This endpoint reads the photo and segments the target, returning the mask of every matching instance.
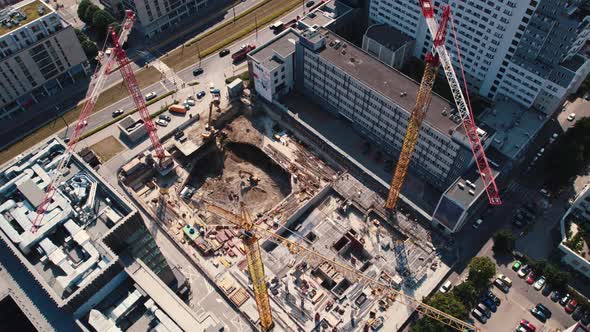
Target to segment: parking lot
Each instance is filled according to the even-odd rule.
[[[497,272],[511,278],[513,285],[507,295],[495,286],[492,292],[502,300],[502,304],[498,308],[497,312],[492,314],[491,318],[484,324],[476,323],[479,328],[483,331],[514,331],[519,324],[521,319],[526,319],[536,327],[536,331],[554,331],[557,329],[565,329],[575,323],[571,316],[565,312],[564,308],[558,303],[553,302],[549,297],[543,296],[541,292],[534,289],[532,285],[527,284],[523,278],[519,278],[516,272],[511,269],[512,262],[507,265],[503,265],[497,266]],[[530,313],[530,309],[539,303],[541,303],[551,311],[552,315],[546,322],[542,322]]]

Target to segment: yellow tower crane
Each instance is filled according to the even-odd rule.
[[[249,272],[252,279],[254,292],[263,331],[268,331],[273,325],[268,293],[266,287],[264,272],[264,267],[260,253],[260,247],[258,243],[259,234],[271,238],[291,251],[301,256],[306,254],[306,262],[311,265],[329,264],[345,277],[352,281],[373,285],[378,293],[391,296],[396,301],[413,308],[422,314],[459,331],[478,331],[473,325],[456,318],[422,302],[411,296],[405,294],[380,280],[364,275],[353,268],[323,255],[304,245],[290,240],[253,223],[243,204],[239,205],[241,217],[212,203],[204,202],[205,208],[210,212],[244,229],[244,239],[247,250],[246,254],[248,262]]]
[[[258,242],[258,238],[256,234],[252,232],[254,227],[251,217],[243,203],[240,203],[240,212],[241,216],[237,216],[231,212],[212,204],[206,203],[207,210],[241,227],[242,231],[241,237],[246,249],[246,256],[248,265],[248,269],[252,283],[261,325],[263,331],[268,331],[274,326],[266,284],[263,261],[260,252],[260,246]]]
[[[390,188],[385,207],[390,210],[395,208],[411,161],[414,149],[417,143],[423,119],[425,118],[431,99],[431,93],[435,81],[439,63],[438,56],[431,53],[426,53],[426,65],[416,99],[415,105],[411,114],[403,144]],[[434,41],[434,46],[444,42],[448,19],[450,11],[448,6],[444,8],[440,26]]]

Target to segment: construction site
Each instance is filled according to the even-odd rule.
[[[430,233],[405,214],[392,215],[384,209],[384,199],[342,170],[340,166],[298,138],[298,133],[284,127],[269,115],[237,105],[214,114],[215,134],[203,140],[201,122],[184,130],[199,144],[188,157],[178,149],[176,141],[163,142],[164,148],[179,162],[174,171],[163,176],[150,165],[150,155],[140,155],[121,168],[120,178],[131,197],[173,236],[226,297],[246,316],[253,326],[266,330],[265,324],[272,324],[276,330],[310,330],[318,326],[325,330],[339,329],[352,330],[361,329],[365,325],[377,328],[388,318],[402,323],[411,315],[413,309],[395,301],[395,295],[383,290],[383,285],[416,296],[427,296],[449,269],[440,257],[447,254],[443,241],[432,240]],[[271,323],[262,321],[261,305],[254,289],[249,252],[248,235],[259,242],[263,281],[270,295]],[[355,273],[363,274],[381,283],[376,285]],[[244,213],[253,219],[251,225],[243,223]],[[340,268],[335,262],[349,268]]]

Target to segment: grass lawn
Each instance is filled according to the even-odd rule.
[[[231,20],[221,24],[217,28],[204,33],[204,34],[186,43],[184,47],[178,48],[162,58],[162,61],[171,68],[177,71],[181,70],[194,63],[199,59],[199,51],[202,58],[218,50],[255,31],[257,22],[259,30],[263,28],[278,17],[292,10],[297,6],[302,4],[300,0],[267,0],[258,6],[237,16],[235,23]]]
[[[91,146],[90,145],[90,149],[96,153],[100,158],[102,163],[105,163],[119,153],[125,149],[123,145],[115,138],[112,135],[106,138]]]
[[[61,117],[53,121],[38,129],[33,133],[0,152],[0,164],[12,158],[25,151],[46,138],[55,134],[67,126],[64,121],[70,124],[74,124],[77,120],[85,102],[80,102],[77,107],[64,114],[63,121]],[[119,83],[102,92],[97,101],[94,111],[97,112],[115,102],[128,96],[128,91],[123,83]],[[135,73],[138,83],[142,89],[160,80],[160,73],[157,69],[150,67],[146,69],[142,69]]]

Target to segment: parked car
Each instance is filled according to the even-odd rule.
[[[512,269],[515,271],[518,271],[522,265],[521,261],[517,260],[513,263]]]
[[[452,287],[452,285],[451,281],[447,280],[439,289],[439,292],[444,294],[448,292]]]
[[[547,318],[551,318],[552,314],[552,312],[545,306],[541,303],[538,303],[536,307],[544,313]]]
[[[490,289],[486,295],[486,297],[492,300],[496,306],[500,306],[501,302],[500,298],[498,298]]]
[[[166,127],[168,125],[168,121],[167,121],[163,119],[158,119],[156,122],[156,124],[162,126],[162,127]]]
[[[525,266],[522,266],[520,270],[519,270],[517,274],[520,278],[524,278],[526,276],[530,273],[532,269],[527,265],[523,265]]]
[[[193,70],[193,76],[197,76],[203,74],[204,71],[203,68],[199,67]]]
[[[520,321],[520,325],[524,327],[529,331],[536,331],[536,327],[531,323],[527,320],[523,319]]]
[[[580,306],[578,306],[572,314],[572,318],[576,321],[580,321],[584,314],[584,309]]]
[[[533,286],[535,290],[540,290],[544,286],[546,282],[546,278],[543,276],[541,276],[534,284]]]
[[[154,92],[149,92],[149,93],[145,95],[145,100],[148,101],[149,101],[157,97],[157,94]]]
[[[504,292],[504,293],[508,293],[510,289],[511,288],[502,281],[503,280],[497,279],[494,281],[494,285]]]
[[[590,325],[590,312],[586,311],[585,310],[583,317],[581,319],[581,323],[587,326],[588,325]]]
[[[562,294],[557,290],[554,292],[553,293],[550,298],[553,302],[557,302],[561,300],[562,296]]]
[[[571,295],[567,293],[566,294],[562,296],[561,300],[559,300],[559,302],[562,306],[566,306],[570,300],[571,299]]]
[[[306,7],[310,8],[311,7],[315,4],[315,1],[309,1],[306,3]]]
[[[527,277],[526,280],[527,283],[529,284],[533,284],[535,282],[536,276],[534,273],[535,272],[530,272]]]
[[[542,295],[545,296],[549,296],[553,290],[553,286],[551,284],[547,284],[543,289],[542,291]]]
[[[520,325],[518,325],[515,330],[515,332],[527,332],[527,329],[524,327]]]
[[[473,309],[471,312],[472,316],[482,323],[483,324],[485,324],[487,321],[487,319],[485,315],[478,310],[477,309]]]
[[[494,303],[492,299],[488,298],[486,298],[482,303],[493,312],[495,312],[497,311],[497,307],[495,303]]]
[[[540,310],[536,307],[534,307],[530,309],[531,314],[542,322],[546,322],[547,318],[545,314]]]
[[[480,303],[476,305],[475,309],[479,310],[482,313],[488,318],[492,317],[491,316],[491,310],[482,303]]]
[[[574,311],[575,311],[578,306],[577,300],[573,299],[565,306],[565,310],[568,314],[573,312]]]
[[[196,104],[196,102],[192,99],[186,99],[184,103],[189,105],[190,106],[195,106]]]
[[[500,274],[496,277],[501,280],[507,285],[510,287],[512,286],[512,280],[508,277],[502,274]]]
[[[226,56],[226,55],[230,54],[230,50],[228,49],[223,49],[219,52],[219,56],[222,57]]]
[[[473,226],[474,229],[478,229],[481,224],[483,223],[483,219],[479,218],[481,219],[478,219],[474,222],[472,226]]]
[[[159,114],[159,119],[162,119],[168,122],[172,121],[171,120],[171,117],[170,116],[165,114],[161,114],[160,116]]]
[[[576,116],[576,114],[574,113],[570,113],[567,118],[568,122],[569,120],[570,122],[575,120]]]
[[[124,110],[120,109],[117,110],[112,112],[112,117],[114,118],[119,116],[123,114],[124,112]]]
[[[205,91],[201,91],[196,94],[197,99],[201,99],[206,95]]]

